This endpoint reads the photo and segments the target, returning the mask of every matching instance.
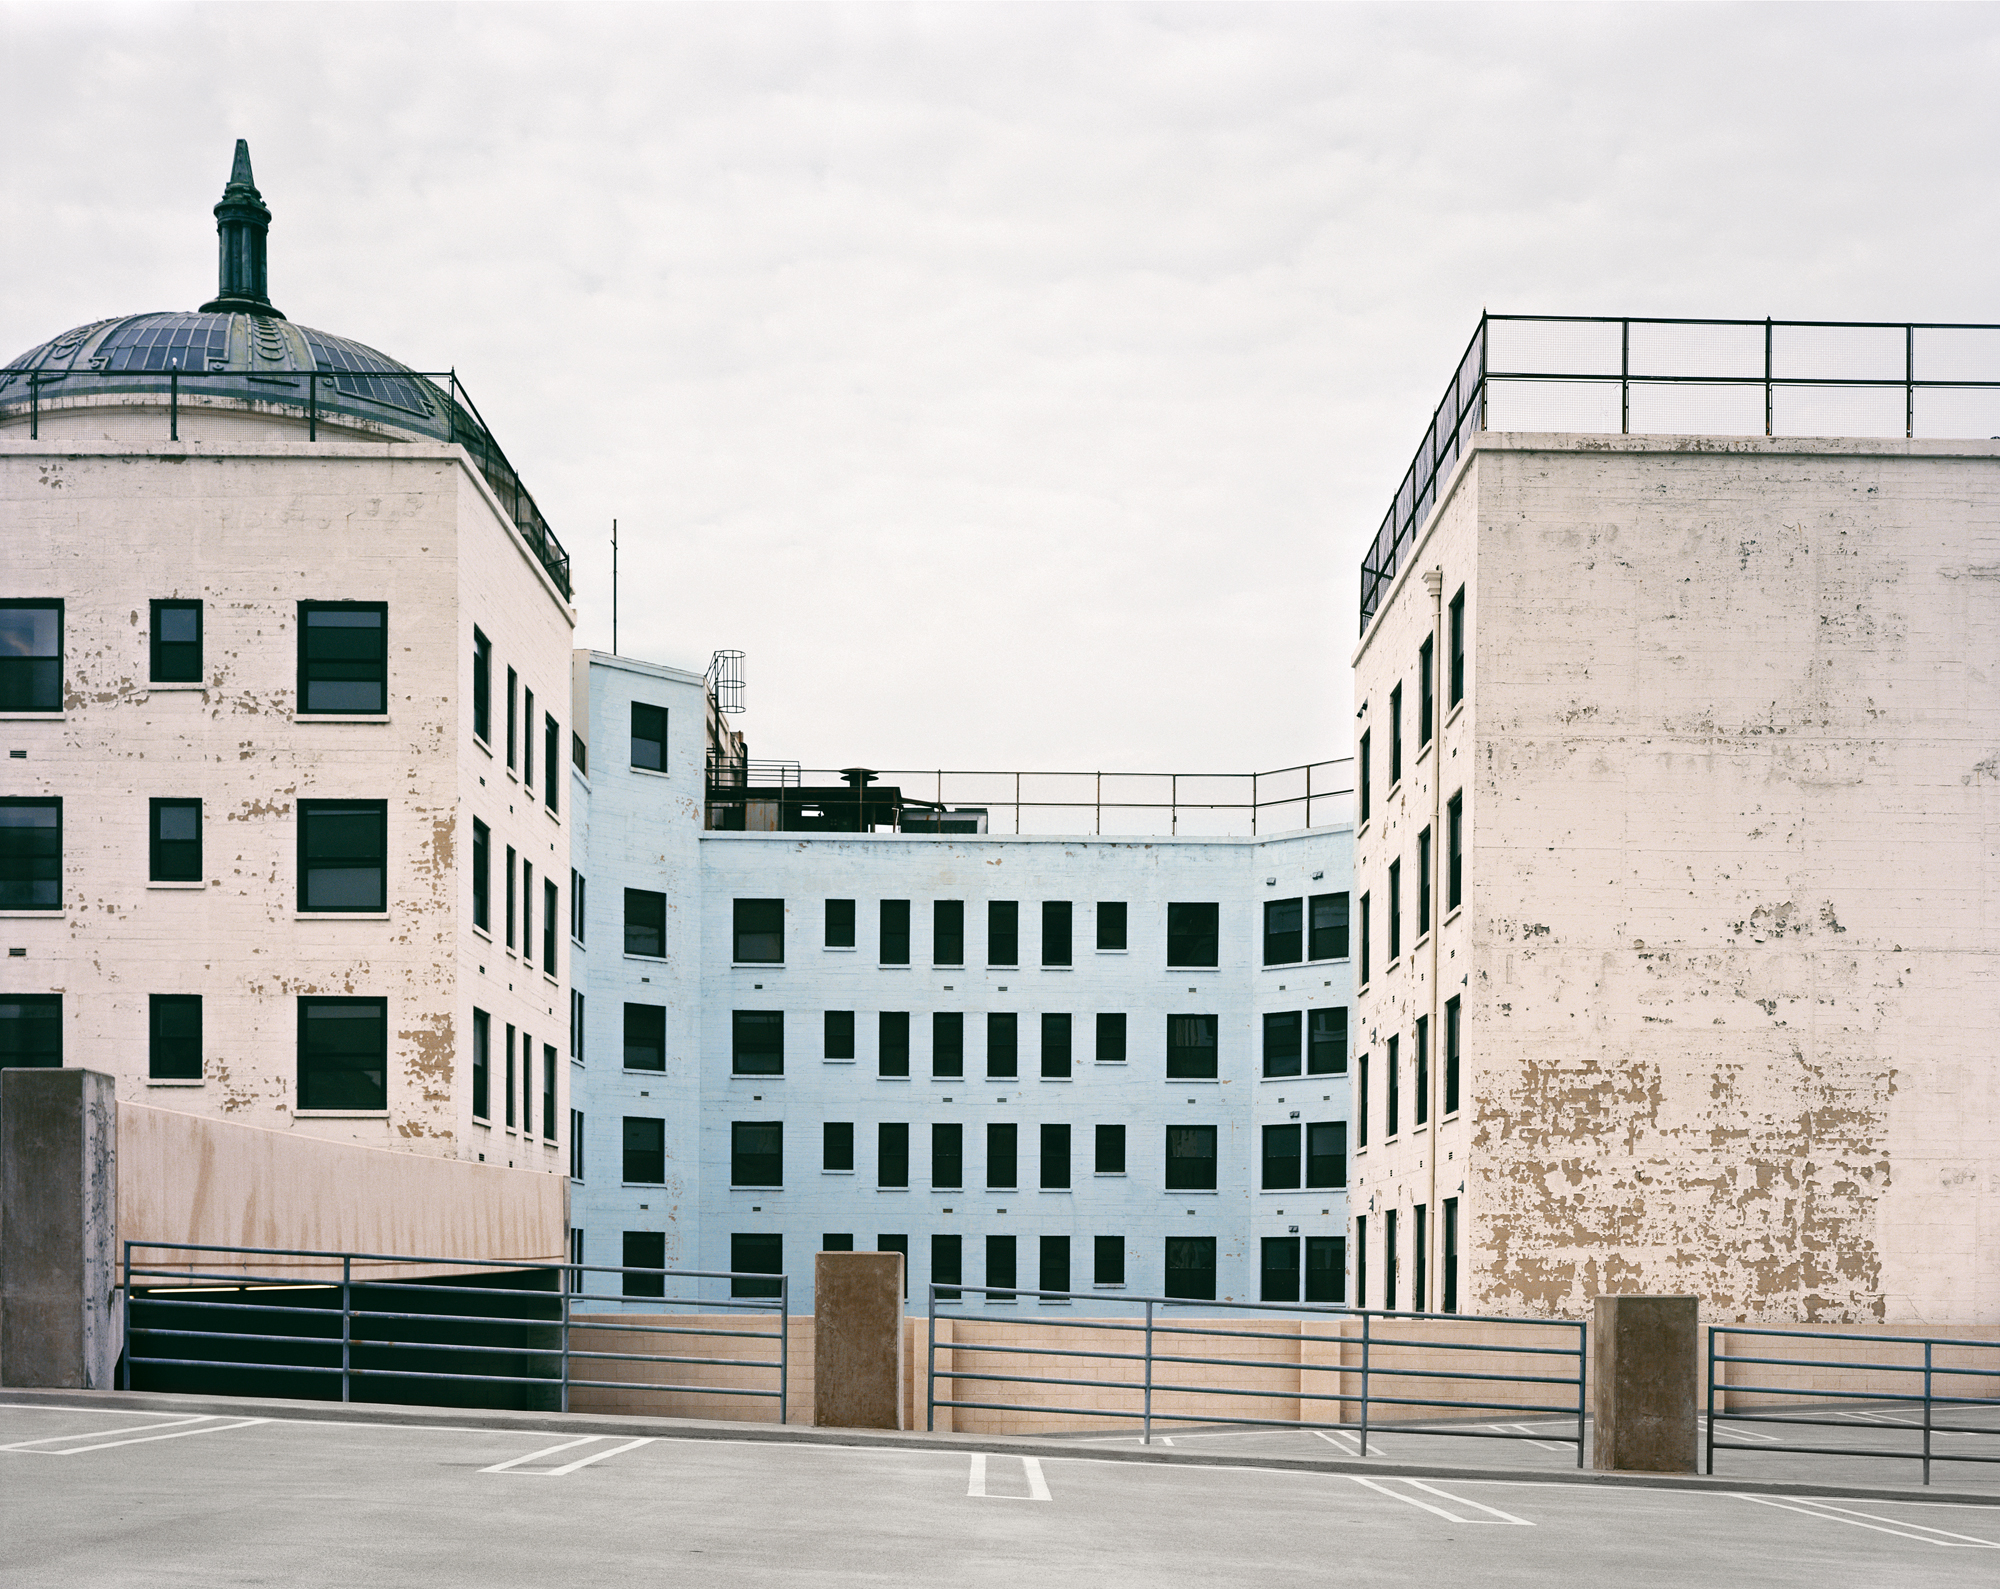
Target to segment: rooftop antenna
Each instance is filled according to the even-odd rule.
[[[618,530],[617,521],[615,517],[612,524],[612,551],[613,555],[612,578],[612,615],[613,643],[612,652],[615,657],[618,653]]]

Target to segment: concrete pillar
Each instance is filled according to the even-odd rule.
[[[814,1350],[814,1425],[893,1430],[903,1428],[902,1389],[904,1361],[903,1294],[903,1256],[894,1252],[820,1252],[815,1255]]]
[[[1601,1470],[1692,1473],[1697,1470],[1700,1355],[1696,1297],[1623,1295],[1596,1297],[1591,1330],[1589,1376],[1594,1429],[1593,1466]]]
[[[71,1069],[0,1069],[0,1385],[29,1387],[110,1389],[121,1348],[117,1235],[116,1104],[114,1078],[102,1072]]]

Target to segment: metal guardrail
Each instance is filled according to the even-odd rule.
[[[1436,505],[1439,492],[1477,431],[1551,430],[1610,434],[1665,433],[1991,437],[2000,432],[2000,401],[1965,402],[1963,393],[2000,399],[2000,325],[1969,323],[1790,321],[1483,314],[1360,568],[1360,628],[1364,634],[1384,594]],[[1699,389],[1708,395],[1674,406],[1657,399],[1663,388]],[[1845,406],[1827,399],[1849,393]]]
[[[1734,1423],[1855,1429],[1851,1420],[1812,1416],[1810,1411],[1718,1412],[1717,1392],[1799,1397],[1810,1403],[1867,1402],[1878,1407],[1889,1400],[1921,1414],[1907,1432],[1921,1440],[1917,1450],[1789,1443],[1769,1438],[1730,1450],[1851,1457],[1877,1457],[1921,1462],[1923,1485],[1930,1485],[1932,1462],[2000,1463],[2000,1427],[1976,1429],[1936,1422],[1937,1408],[2000,1408],[2000,1398],[1941,1394],[1935,1386],[1940,1376],[1955,1385],[1957,1377],[2000,1378],[2000,1342],[1941,1338],[1713,1325],[1709,1333],[1705,1470],[1713,1476],[1717,1425]],[[1915,1376],[1920,1379],[1920,1393],[1885,1396],[1882,1391],[1772,1386],[1720,1381],[1732,1364]],[[1854,1362],[1835,1357],[1751,1356],[1717,1350],[1721,1337],[1750,1337],[1797,1341],[1887,1344],[1922,1350],[1919,1363]],[[1941,1434],[1995,1437],[1996,1449],[1992,1455],[1937,1450],[1934,1436]],[[1979,1368],[1938,1363],[1938,1348],[1993,1354],[1990,1366]],[[1870,1434],[1896,1432],[1887,1425],[1873,1424]]]
[[[788,1275],[206,1245],[128,1240],[124,1245],[122,1388],[130,1390],[134,1365],[338,1377],[341,1402],[353,1401],[357,1381],[444,1382],[528,1386],[560,1391],[560,1410],[568,1411],[572,1387],[659,1391],[774,1399],[785,1422],[789,1373],[789,1288]],[[594,1350],[574,1343],[575,1332],[592,1330],[634,1335],[777,1341],[776,1359]],[[577,1377],[577,1365],[597,1362],[724,1367],[776,1372],[774,1388]],[[776,1314],[776,1330],[632,1323],[621,1311],[579,1311],[579,1303],[655,1312],[673,1308]],[[329,1278],[319,1281],[219,1265],[214,1269],[134,1264],[134,1248],[242,1256],[266,1269],[297,1267],[293,1259],[327,1262]],[[549,1287],[476,1285],[355,1276],[356,1264],[439,1267],[467,1280],[483,1274],[548,1276]],[[666,1282],[672,1280],[746,1281],[777,1287],[775,1297],[728,1298],[666,1297]],[[404,1366],[382,1360],[389,1353],[448,1354],[454,1368],[503,1367],[496,1357],[539,1359],[539,1371],[526,1373],[466,1372]],[[435,1329],[496,1328],[540,1332],[545,1340],[507,1344],[416,1339],[418,1324]],[[168,1341],[261,1344],[257,1349],[230,1347],[236,1358],[139,1354],[139,1339]],[[421,1310],[425,1296],[473,1299],[497,1305],[479,1314]],[[269,1300],[197,1301],[186,1292],[269,1292]],[[298,1326],[288,1331],[197,1326],[253,1323],[245,1314]],[[617,1295],[586,1290],[592,1275],[619,1275]],[[626,1276],[663,1294],[634,1295],[624,1290]],[[317,1297],[280,1303],[277,1295],[309,1293]],[[275,1356],[283,1352],[327,1361],[298,1362]],[[275,1355],[262,1361],[241,1361],[258,1349]],[[163,1314],[167,1324],[144,1322]]]
[[[1575,1419],[1575,1434],[1479,1429],[1456,1423],[1434,1428],[1398,1419],[1396,1433],[1575,1444],[1581,1468],[1586,1437],[1586,1361],[1589,1324],[1576,1321],[1355,1309],[1334,1305],[1239,1302],[1120,1296],[1120,1304],[1144,1304],[1143,1320],[1054,1320],[1037,1316],[1038,1328],[1082,1329],[1141,1337],[1137,1351],[951,1341],[943,1343],[955,1362],[942,1372],[937,1367],[939,1302],[965,1295],[1103,1302],[1098,1294],[932,1283],[928,1295],[927,1430],[934,1429],[937,1408],[1022,1412],[1140,1421],[1143,1443],[1150,1443],[1153,1422],[1357,1431],[1363,1457],[1374,1408],[1562,1416]],[[1156,1343],[1160,1336],[1299,1343],[1310,1340],[1359,1349],[1357,1362],[1306,1363],[1162,1352]],[[1384,1365],[1378,1354],[1385,1349],[1512,1354],[1561,1359],[1574,1364],[1574,1373],[1546,1375]],[[1136,1380],[981,1372],[957,1368],[956,1353],[1078,1358],[1141,1365],[1141,1378]],[[958,1399],[958,1381],[1127,1391],[1141,1398],[1139,1410]],[[1360,1322],[1360,1334],[1323,1337],[1161,1322],[1160,1314],[1169,1308],[1185,1314],[1219,1310]],[[1382,1379],[1517,1384],[1573,1391],[1571,1398],[1550,1404],[1446,1399],[1418,1394],[1384,1394],[1374,1387]],[[1156,1411],[1155,1394],[1198,1395],[1300,1403],[1335,1404],[1331,1420]],[[1575,1335],[1575,1345],[1536,1346],[1467,1339],[1422,1341],[1379,1334],[1382,1325],[1443,1322],[1476,1333],[1478,1326],[1536,1327]],[[1155,1372],[1161,1365],[1300,1373],[1299,1388],[1274,1390],[1162,1381]],[[1308,1390],[1306,1374],[1336,1375],[1330,1390]],[[1338,1417],[1340,1403],[1358,1404],[1359,1418]],[[938,1396],[939,1380],[951,1380],[952,1397]],[[978,1315],[981,1324],[1025,1322]],[[1425,1384],[1398,1384],[1393,1389],[1422,1391]],[[1359,1382],[1349,1389],[1338,1375]]]
[[[346,416],[415,431],[463,446],[535,555],[566,599],[572,595],[570,558],[525,488],[454,370],[426,372],[403,369],[351,371],[337,369],[205,370],[125,368],[48,370],[13,366],[0,368],[0,392],[19,378],[26,378],[27,397],[0,399],[0,412],[27,410],[31,439],[38,439],[45,390],[67,397],[80,394],[61,390],[71,382],[96,383],[96,393],[164,397],[169,411],[169,439],[177,441],[183,385],[191,396],[298,409],[306,415],[309,441],[316,442],[319,420]]]
[[[1225,836],[1296,831],[1339,820],[1353,791],[1351,756],[1257,772],[1211,774],[1160,772],[921,769],[812,769],[794,762],[710,760],[707,795],[710,807],[741,806],[765,792],[773,800],[793,799],[801,788],[831,788],[834,801],[881,802],[886,790],[896,790],[899,806],[924,813],[971,809],[994,816],[1011,811],[1013,832],[1104,835],[1106,813],[1113,814],[1113,835],[1147,830],[1119,825],[1119,814],[1151,813],[1154,830],[1164,819],[1166,836],[1176,835],[1199,814],[1211,817],[1213,830]],[[1042,813],[1088,813],[1090,826],[1036,825],[1035,816]],[[866,781],[849,776],[865,770]]]

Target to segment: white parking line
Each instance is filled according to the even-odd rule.
[[[1021,1459],[1030,1494],[1024,1496],[993,1495],[987,1489],[987,1456],[983,1453],[971,1454],[967,1494],[968,1498],[982,1498],[1049,1502],[1052,1498],[1040,1461],[1032,1456]]]
[[[1346,1475],[1352,1482],[1455,1523],[1500,1526],[1536,1526],[1530,1521],[1481,1503],[1457,1496],[1419,1480],[1406,1478],[1399,1481],[1458,1506],[1491,1514],[1486,1517],[1461,1516],[1387,1486],[1389,1482],[1355,1475]]]
[[[1516,1423],[1511,1425],[1495,1424],[1489,1426],[1492,1430],[1503,1433],[1519,1433],[1525,1436],[1532,1436],[1528,1425]],[[1568,1446],[1530,1438],[1525,1442],[1546,1450],[1564,1452],[1568,1451]]]
[[[47,1436],[0,1445],[0,1450],[31,1451],[40,1446],[100,1439],[118,1435],[128,1435],[138,1431],[158,1430],[209,1421],[216,1415],[181,1415],[150,1424],[127,1425],[120,1428],[76,1434]]]
[[[0,1449],[34,1455],[69,1456],[119,1447],[233,1430],[271,1422],[265,1418],[223,1420],[213,1415],[202,1415],[200,1427],[181,1427],[168,1429],[163,1432],[131,1435],[124,1431],[105,1431],[98,1434],[72,1436],[69,1443],[57,1449],[44,1449],[53,1443],[48,1440],[10,1445]],[[122,1434],[125,1438],[106,1440],[101,1437],[106,1433]],[[96,1441],[92,1444],[74,1444],[82,1440]]]
[[[1310,1432],[1347,1454],[1354,1455],[1359,1453],[1360,1444],[1358,1435],[1344,1430],[1327,1431],[1315,1430]],[[1368,1438],[1368,1455],[1373,1456],[1387,1455],[1387,1450],[1378,1436],[1371,1432]]]
[[[600,1435],[586,1435],[557,1443],[519,1457],[478,1470],[482,1473],[516,1473],[528,1476],[558,1477],[567,1475],[592,1464],[652,1442],[652,1437],[642,1437],[589,1454],[566,1464],[548,1468],[532,1468],[525,1465],[556,1454],[612,1437]]]
[[[1877,1514],[1861,1512],[1822,1501],[1797,1498],[1783,1501],[1768,1497],[1733,1492],[1738,1499],[1789,1511],[1818,1520],[1838,1522],[1944,1548],[2000,1548],[2000,1541],[1967,1536]]]
[[[543,1471],[545,1476],[565,1476],[580,1469],[653,1442],[651,1437],[640,1437],[589,1455],[566,1465]]]

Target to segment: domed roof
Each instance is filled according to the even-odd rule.
[[[369,346],[267,314],[158,312],[98,321],[66,332],[12,360],[0,372],[0,405],[24,402],[31,379],[39,402],[117,394],[167,392],[178,372],[182,397],[226,397],[366,419],[448,441],[462,439],[465,427],[476,424],[453,400],[436,385]]]

